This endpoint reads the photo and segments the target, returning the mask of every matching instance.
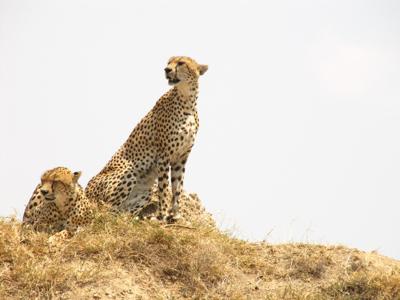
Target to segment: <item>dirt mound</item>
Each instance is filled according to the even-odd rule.
[[[192,226],[164,225],[149,221],[135,221],[128,215],[115,215],[102,211],[97,213],[92,225],[82,230],[57,248],[51,247],[47,244],[48,235],[21,228],[20,222],[10,218],[0,220],[0,299],[231,299],[400,299],[400,262],[374,253],[368,253],[340,246],[329,246],[302,244],[271,245],[264,243],[250,243],[234,238],[227,234],[199,223]]]

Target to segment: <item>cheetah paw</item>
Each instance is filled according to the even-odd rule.
[[[176,223],[181,217],[182,216],[178,213],[176,214],[171,214],[166,217],[165,220],[168,223]]]

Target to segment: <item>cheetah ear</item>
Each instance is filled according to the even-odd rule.
[[[76,183],[77,183],[82,173],[81,171],[76,171],[78,172],[74,172],[73,175],[73,182]]]
[[[199,65],[198,68],[200,75],[203,75],[208,69],[208,65]]]

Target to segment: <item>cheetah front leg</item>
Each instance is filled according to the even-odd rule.
[[[185,166],[189,153],[188,153],[183,156],[176,162],[171,165],[171,174],[172,196],[172,204],[170,214],[170,218],[177,220],[180,216],[179,211],[180,201],[180,197],[183,191],[183,183],[185,170]]]
[[[159,203],[159,210],[158,217],[160,220],[168,218],[167,217],[167,202],[166,204],[167,196],[167,192],[169,181],[169,168],[170,164],[168,160],[166,159],[162,159],[157,162],[158,189]]]

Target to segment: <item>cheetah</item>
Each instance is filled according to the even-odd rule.
[[[199,198],[196,193],[188,193],[184,190],[181,195],[180,212],[181,217],[178,222],[183,225],[207,227],[212,228],[216,228],[216,223],[212,215],[206,211]],[[154,184],[149,203],[139,212],[137,217],[140,219],[155,220],[159,214],[158,211],[159,207],[158,206],[158,189],[157,184]],[[172,198],[172,193],[170,185],[167,189],[168,200]],[[170,201],[168,204],[168,208],[170,208]]]
[[[207,65],[198,64],[193,58],[181,56],[170,58],[164,72],[170,86],[174,86],[160,98],[152,109],[139,123],[134,129],[126,141],[113,156],[100,173],[90,180],[85,191],[88,197],[111,205],[112,208],[118,211],[128,211],[135,215],[149,203],[153,184],[158,183],[159,213],[157,218],[172,221],[179,219],[179,210],[180,198],[183,188],[185,165],[192,148],[199,125],[197,106],[199,79],[208,69]],[[169,184],[169,173],[171,173],[172,202],[167,212],[167,188]]]
[[[71,172],[68,168],[62,167],[58,167],[47,171],[41,176],[41,183],[35,189],[32,196],[27,205],[23,217],[23,225],[31,225],[34,230],[55,233],[53,237],[58,238],[65,238],[73,234],[79,227],[90,223],[93,213],[92,209],[93,205],[87,198],[82,187],[78,184],[78,180],[81,176],[81,172]]]

